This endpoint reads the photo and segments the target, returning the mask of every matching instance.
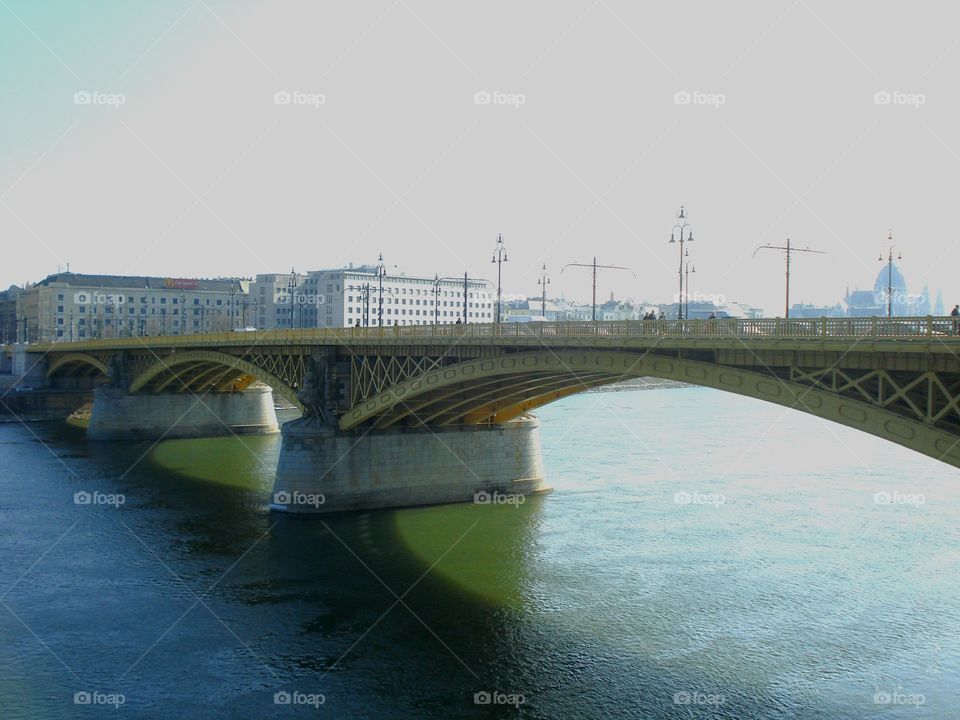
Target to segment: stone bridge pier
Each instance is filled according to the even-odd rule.
[[[541,453],[538,418],[528,415],[500,425],[412,426],[384,429],[371,428],[342,430],[336,408],[349,394],[349,368],[333,356],[315,356],[310,360],[298,398],[304,407],[304,417],[283,424],[282,445],[270,509],[295,513],[315,513],[460,502],[497,502],[506,498],[547,492]]]
[[[87,431],[88,438],[95,440],[152,440],[274,433],[279,430],[272,390],[265,386],[254,386],[242,391],[229,393],[209,392],[202,395],[187,393],[129,394],[124,388],[101,386],[94,391],[93,406]]]
[[[107,363],[102,363],[101,374],[106,380],[95,387],[87,437],[94,440],[152,440],[273,433],[279,430],[272,389],[264,384],[234,381],[229,368],[218,371],[222,379],[215,383],[204,383],[194,366],[169,361],[165,363],[167,372],[156,372],[146,381],[139,377],[133,359],[123,352],[112,355]]]

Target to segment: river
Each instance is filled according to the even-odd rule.
[[[583,394],[541,409],[544,461],[554,493],[518,504],[447,506],[303,518],[267,512],[280,436],[167,441],[159,443],[88,443],[81,430],[57,423],[0,424],[0,718],[11,719],[110,717],[153,718],[602,718],[960,718],[960,484],[957,470],[871,436],[765,403],[701,388],[666,388],[653,391]]]

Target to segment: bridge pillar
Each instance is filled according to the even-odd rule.
[[[274,408],[272,389],[257,385],[242,392],[224,393],[211,392],[201,395],[186,393],[130,394],[121,388],[102,386],[95,390],[93,407],[87,433],[89,438],[100,440],[131,439],[165,439],[271,433],[279,430]]]
[[[546,492],[537,418],[530,416],[493,427],[468,426],[425,429],[401,429],[371,432],[343,432],[308,416],[285,424],[271,509],[290,512],[309,513],[464,502],[489,499],[496,503],[502,495],[525,495]]]

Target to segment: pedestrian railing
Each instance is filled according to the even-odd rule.
[[[249,346],[301,344],[333,344],[360,341],[487,338],[628,339],[654,338],[685,340],[689,339],[796,340],[850,339],[877,340],[959,341],[960,317],[917,317],[879,318],[875,317],[796,319],[767,318],[746,320],[729,318],[700,320],[590,321],[352,327],[348,328],[296,329],[209,333],[178,336],[122,337],[73,342],[41,343],[28,346],[30,350],[40,351],[107,348],[133,349],[146,346],[175,347]]]

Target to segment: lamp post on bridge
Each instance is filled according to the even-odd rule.
[[[433,281],[434,309],[434,324],[439,326],[439,296],[441,285],[441,281],[438,274],[435,274],[435,277]]]
[[[791,254],[795,252],[799,252],[821,254],[826,254],[825,252],[806,248],[797,248],[791,246],[791,240],[787,238],[785,246],[781,246],[765,245],[757,248],[754,252],[752,257],[755,257],[757,252],[762,249],[768,249],[784,251],[785,255],[785,319],[789,319],[790,299],[791,259]]]
[[[294,267],[292,267],[290,277],[288,283],[288,289],[287,300],[290,311],[290,328],[294,328],[294,308],[296,284],[296,275]]]
[[[637,275],[628,267],[608,265],[598,265],[597,260],[595,255],[591,264],[577,263],[569,263],[562,268],[561,275],[569,267],[581,267],[592,268],[592,321],[596,323],[596,301],[597,269],[613,269],[630,271],[635,280]]]
[[[892,286],[893,251],[896,246],[892,242],[892,229],[888,234],[889,248],[887,262],[888,268],[888,281],[886,293],[887,295],[887,302],[888,318],[892,318],[893,284]],[[897,260],[902,260],[902,255],[898,250]],[[879,258],[879,261],[884,262],[882,253]]]
[[[378,282],[378,326],[382,327],[383,323],[383,280],[387,273],[382,253],[379,253],[378,262],[376,269],[376,275]]]
[[[691,242],[694,240],[692,228],[687,221],[687,214],[682,204],[677,214],[677,222],[672,228],[669,242],[672,244],[678,242],[674,232],[679,230],[679,238],[680,254],[678,274],[679,278],[678,313],[678,320],[684,320],[684,260],[685,256],[684,247],[684,242]]]
[[[551,283],[551,279],[547,273],[547,268],[545,264],[543,264],[540,276],[538,279],[538,284],[542,286],[541,301],[541,314],[546,320],[545,313],[546,303],[547,285]]]
[[[498,264],[497,289],[497,301],[495,322],[499,324],[501,321],[501,277],[502,263],[507,262],[508,260],[503,241],[502,234],[498,234],[496,246],[493,256],[492,263]]]

